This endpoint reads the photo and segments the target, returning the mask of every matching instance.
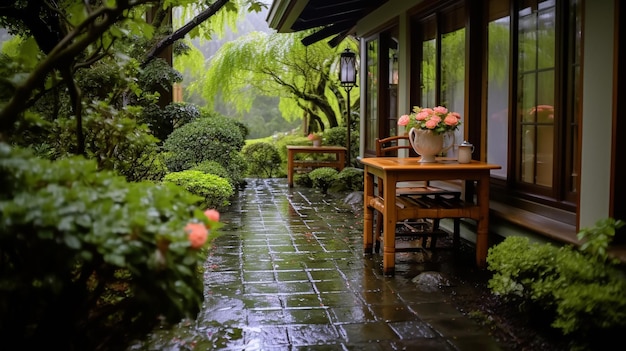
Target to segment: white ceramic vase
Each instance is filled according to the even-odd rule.
[[[436,134],[429,130],[426,130],[411,128],[408,133],[409,137],[409,141],[414,150],[421,156],[420,163],[430,163],[437,162],[435,158],[438,155],[449,150],[453,143],[445,147],[444,146],[444,138],[447,136],[443,134]]]

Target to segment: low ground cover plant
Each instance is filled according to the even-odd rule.
[[[602,340],[603,336],[626,330],[626,277],[623,270],[608,256],[607,247],[610,241],[606,239],[607,232],[610,237],[624,223],[610,219],[597,222],[596,227],[582,230],[579,236],[586,241],[580,249],[567,246],[558,247],[550,244],[533,243],[527,237],[508,237],[501,243],[489,249],[487,260],[488,268],[495,273],[488,284],[492,292],[508,299],[516,299],[530,310],[549,321],[548,325],[566,335],[572,335],[579,344],[585,340]]]

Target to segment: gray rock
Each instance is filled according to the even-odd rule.
[[[428,272],[423,272],[416,276],[411,281],[416,284],[419,289],[426,292],[435,292],[440,288],[444,286],[452,286],[449,280],[441,275],[441,273],[432,271],[426,271]]]

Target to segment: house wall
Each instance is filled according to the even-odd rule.
[[[613,56],[615,30],[614,23],[615,0],[588,0],[584,2],[583,29],[583,58],[582,119],[580,135],[581,141],[581,162],[577,224],[578,228],[593,226],[596,221],[609,216],[610,194],[611,147],[613,140],[611,140],[614,68]],[[410,40],[408,11],[424,1],[391,0],[357,23],[356,32],[357,37],[366,38],[378,32],[394,20],[399,26],[399,76],[409,78]],[[399,111],[409,111],[409,79],[400,79],[398,90],[399,99],[398,104]],[[491,223],[492,228],[504,235],[521,235],[525,229],[515,224],[498,221]],[[471,228],[465,232],[472,238]],[[364,103],[366,99],[362,98],[360,102]],[[531,237],[536,235],[528,232]],[[360,110],[365,111],[365,105]]]
[[[611,135],[612,121],[614,62],[613,64],[614,36],[614,12],[615,6],[613,0],[589,0],[584,3],[583,28],[584,32],[583,77],[583,105],[581,174],[579,216],[579,227],[590,227],[598,220],[609,216],[611,153]]]

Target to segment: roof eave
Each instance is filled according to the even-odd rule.
[[[276,0],[273,1],[266,20],[270,28],[275,29],[280,33],[286,33],[293,32],[292,28],[295,22],[300,16],[302,12],[309,2],[308,0]]]

